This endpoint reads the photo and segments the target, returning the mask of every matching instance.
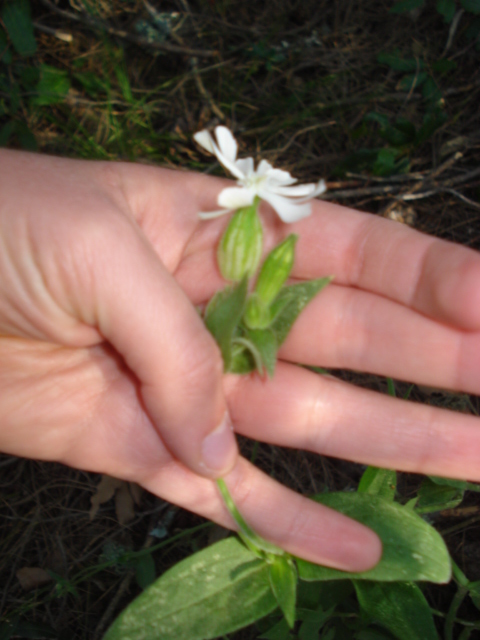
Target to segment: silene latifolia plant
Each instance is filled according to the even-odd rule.
[[[263,638],[282,640],[293,638],[318,638],[321,630],[330,638],[358,637],[345,634],[344,602],[354,594],[358,601],[358,616],[349,626],[367,629],[369,620],[387,630],[390,635],[374,636],[404,640],[433,640],[437,637],[431,611],[416,581],[446,582],[450,579],[451,565],[449,554],[441,537],[415,510],[415,504],[402,505],[395,501],[396,473],[368,466],[356,492],[322,493],[313,499],[356,519],[375,531],[383,541],[383,556],[377,566],[367,572],[352,574],[319,565],[294,557],[257,535],[238,511],[223,479],[217,481],[218,488],[239,529],[239,537],[230,537],[192,555],[171,568],[152,584],[114,621],[103,640],[205,640],[219,637],[262,619]],[[240,374],[255,372],[262,376],[274,376],[278,350],[301,311],[332,280],[331,276],[288,285],[294,263],[297,235],[290,234],[263,259],[263,230],[258,210],[261,200],[268,202],[285,224],[297,221],[311,214],[311,199],[325,191],[325,183],[298,185],[290,173],[276,168],[263,159],[255,169],[253,158],[237,159],[238,143],[226,127],[218,126],[213,137],[207,130],[195,134],[195,141],[214,156],[237,179],[237,185],[225,188],[218,197],[219,210],[200,213],[202,220],[228,214],[232,216],[218,246],[217,257],[219,270],[228,284],[211,299],[204,312],[204,322],[221,349],[225,371]]]

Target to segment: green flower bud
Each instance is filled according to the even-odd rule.
[[[295,254],[295,245],[298,239],[297,235],[291,234],[279,245],[273,249],[267,257],[262,266],[255,288],[255,292],[263,304],[268,308],[277,296],[290,274],[293,267]]]
[[[217,255],[218,263],[222,276],[227,280],[236,282],[242,280],[245,275],[251,277],[257,269],[261,258],[263,245],[263,232],[261,223],[257,211],[258,204],[256,200],[253,205],[237,210],[233,216],[219,244]]]
[[[243,318],[246,325],[251,329],[263,329],[268,327],[271,323],[272,318],[269,307],[265,305],[255,292],[250,295],[247,301],[247,304]]]

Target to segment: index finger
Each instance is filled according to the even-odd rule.
[[[392,221],[327,202],[313,201],[313,215],[287,228],[285,232],[295,231],[299,236],[293,275],[297,278],[307,279],[334,274],[336,284],[352,286],[378,294],[398,302],[440,321],[467,330],[480,329],[480,256],[476,251],[442,240],[434,238]]]

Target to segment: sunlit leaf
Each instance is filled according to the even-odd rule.
[[[383,554],[379,563],[371,570],[359,573],[350,573],[321,566],[299,559],[297,563],[300,578],[306,580],[326,580],[352,578],[385,581],[429,581],[439,583],[449,582],[451,574],[451,565],[449,553],[440,534],[412,510],[378,496],[373,496],[366,493],[341,493],[321,494],[315,497],[317,501],[346,515],[366,525],[378,534],[383,543]]]
[[[187,558],[170,569],[126,608],[109,629],[103,640],[207,640],[230,633],[272,612],[278,606],[270,587],[267,563],[245,548],[237,538],[229,538],[213,545]]]

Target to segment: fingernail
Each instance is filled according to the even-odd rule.
[[[230,471],[237,454],[237,446],[233,431],[233,427],[228,413],[226,413],[224,418],[220,425],[204,439],[202,446],[202,456],[203,462],[208,469],[217,474],[223,472]]]

